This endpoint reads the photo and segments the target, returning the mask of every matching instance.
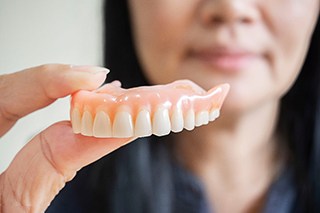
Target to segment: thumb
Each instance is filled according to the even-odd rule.
[[[120,139],[116,138],[99,139],[80,135],[75,135],[72,131],[70,122],[59,122],[46,129],[30,141],[17,155],[6,171],[0,177],[0,195],[1,207],[9,212],[29,211],[36,212],[43,212],[54,198],[59,191],[64,187],[65,183],[73,178],[78,170],[109,153],[132,141],[133,138]]]

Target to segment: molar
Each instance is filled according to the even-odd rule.
[[[73,132],[77,134],[80,133],[81,133],[81,117],[80,112],[78,108],[74,108],[74,109],[71,114],[71,118],[73,130]]]
[[[195,126],[195,114],[193,109],[189,109],[191,110],[188,110],[185,116],[184,123],[184,128],[190,131],[191,130],[193,130]]]
[[[171,126],[168,109],[160,108],[156,110],[153,117],[152,124],[153,134],[158,135],[156,136],[161,136],[169,134],[171,130]]]
[[[177,107],[176,106],[173,110],[171,117],[171,129],[172,131],[177,133],[178,132],[182,131],[184,126],[184,122],[183,115],[181,108]]]
[[[209,121],[214,121],[218,116],[219,118],[220,112],[220,110],[218,109],[212,109],[209,114]]]
[[[148,110],[141,110],[138,114],[136,119],[134,131],[135,132],[134,135],[137,136],[143,137],[145,136],[149,136],[152,134],[152,130],[151,123],[150,114]]]
[[[98,137],[112,137],[111,121],[110,120],[109,115],[102,111],[100,111],[96,114],[95,119],[93,125],[93,136]]]
[[[209,120],[209,112],[207,111],[202,111],[196,114],[195,122],[195,126],[197,127],[205,124],[208,124]]]
[[[92,133],[93,121],[91,113],[87,111],[84,111],[83,116],[82,114],[81,129],[81,133],[86,136],[92,136]]]
[[[126,111],[121,110],[116,113],[113,123],[113,137],[132,137],[133,135],[133,126],[132,117],[130,113]]]

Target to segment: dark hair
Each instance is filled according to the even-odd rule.
[[[320,209],[320,122],[320,62],[320,21],[318,15],[318,20],[311,41],[307,56],[299,76],[295,83],[288,93],[283,98],[281,102],[280,115],[278,125],[278,130],[285,138],[286,146],[289,150],[291,159],[295,172],[295,178],[298,188],[298,197],[300,207],[305,212],[313,212]]]
[[[285,139],[285,145],[289,151],[290,159],[294,167],[295,179],[298,192],[297,207],[306,212],[312,212],[320,207],[320,132],[316,130],[320,128],[320,110],[319,106],[320,94],[320,51],[320,25],[318,21],[303,68],[295,83],[288,93],[282,98],[278,131]],[[107,180],[112,184],[108,186],[108,191],[112,188],[112,196],[107,197],[105,201],[112,212],[170,212],[172,207],[170,201],[173,196],[171,178],[170,154],[167,148],[168,143],[157,143],[155,137],[139,140],[108,156],[104,164],[105,170],[103,181]],[[106,0],[104,9],[105,33],[105,65],[111,69],[107,81],[120,80],[124,87],[129,87],[148,84],[142,72],[136,55],[132,37],[128,6],[126,0]]]

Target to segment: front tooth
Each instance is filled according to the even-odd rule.
[[[116,113],[113,124],[113,137],[132,137],[133,135],[133,126],[132,117],[130,113],[125,111],[120,111]]]
[[[93,121],[91,113],[87,111],[84,111],[82,118],[81,127],[81,134],[85,135],[86,136],[92,136],[92,133]]]
[[[220,112],[220,110],[218,109],[214,109],[210,111],[209,116],[209,121],[214,121],[218,116],[219,118]]]
[[[184,124],[183,114],[181,108],[178,107],[174,109],[172,114],[171,117],[171,130],[174,132],[179,132],[183,130]]]
[[[184,123],[184,128],[188,130],[193,130],[195,126],[195,115],[193,109],[189,109],[191,110],[188,110],[185,116]]]
[[[167,109],[160,108],[155,112],[152,123],[153,134],[158,135],[156,136],[161,136],[169,134],[171,130],[171,126],[170,122],[169,113]]]
[[[71,113],[71,117],[73,132],[77,134],[80,133],[81,133],[81,117],[80,112],[78,108],[74,108],[76,109],[73,109]]]
[[[195,126],[198,126],[196,127],[206,124],[208,124],[209,120],[209,112],[207,111],[202,111],[196,114],[195,122]]]
[[[93,125],[93,136],[98,137],[111,137],[112,135],[111,124],[109,116],[105,112],[101,111],[96,114],[95,119]]]
[[[135,126],[135,131],[134,135],[138,137],[150,136],[152,133],[151,123],[150,114],[148,110],[141,110],[138,114],[136,119]]]

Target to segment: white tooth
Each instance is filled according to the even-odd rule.
[[[98,137],[112,137],[111,123],[110,120],[109,116],[105,112],[101,111],[96,114],[95,119],[93,125],[93,136]]]
[[[134,130],[135,128],[134,133],[135,131],[134,135],[138,137],[150,136],[152,133],[151,123],[150,114],[148,110],[141,110],[138,114],[136,120]]]
[[[218,109],[214,109],[210,111],[209,116],[209,121],[214,121],[218,116],[219,118],[220,112],[220,110]]]
[[[167,109],[159,108],[154,114],[152,122],[153,135],[154,134],[158,136],[161,136],[169,134],[171,130],[171,126],[170,122],[169,113]]]
[[[173,108],[173,112],[171,116],[171,130],[174,132],[179,132],[183,130],[184,125],[183,114],[181,108],[177,107],[174,110]]]
[[[113,137],[132,137],[133,135],[133,126],[132,117],[130,113],[126,111],[118,111],[115,116],[113,124]]]
[[[191,109],[189,110],[188,110],[185,116],[184,123],[184,128],[188,130],[193,130],[195,126],[195,115],[193,110]]]
[[[84,111],[84,112],[82,116],[81,129],[81,134],[85,135],[86,136],[92,136],[92,133],[93,121],[91,113],[87,111]]]
[[[71,120],[72,124],[73,132],[77,134],[81,132],[81,117],[80,112],[78,108],[76,108],[72,110],[71,115]]]
[[[202,111],[196,114],[195,122],[195,126],[197,127],[205,124],[208,124],[209,120],[209,112],[207,111]]]

